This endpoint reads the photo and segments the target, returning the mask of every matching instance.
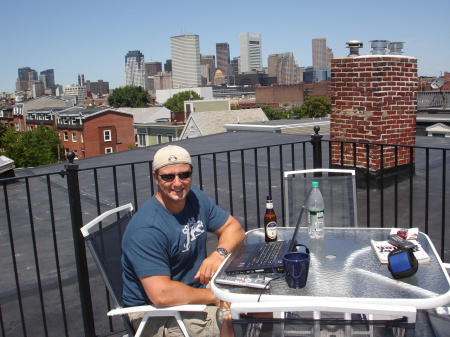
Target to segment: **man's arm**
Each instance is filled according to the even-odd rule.
[[[206,288],[202,289],[189,286],[177,281],[172,281],[169,276],[164,275],[160,276],[149,276],[140,278],[142,284],[145,290],[147,295],[153,304],[158,307],[163,307],[188,304],[213,304],[217,306],[223,306],[223,303],[213,295],[211,290]]]
[[[242,242],[245,236],[245,233],[241,225],[234,217],[230,215],[225,224],[221,228],[213,233],[218,236],[218,242],[217,247],[224,248],[230,253],[234,251]],[[195,278],[200,280],[201,284],[207,284],[212,278],[214,274],[218,269],[225,258],[224,256],[215,251],[213,251],[203,262],[198,271]]]

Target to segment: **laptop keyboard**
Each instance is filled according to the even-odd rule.
[[[248,265],[248,267],[258,266],[263,265],[269,265],[275,260],[279,258],[283,249],[284,241],[279,241],[279,242],[261,245],[255,253]]]

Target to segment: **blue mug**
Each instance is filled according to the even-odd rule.
[[[272,268],[275,274],[282,279],[285,280],[289,287],[297,289],[305,287],[307,280],[309,270],[310,260],[310,256],[308,253],[298,252],[288,252],[283,257],[283,264],[285,276],[279,274],[276,270],[274,266]]]

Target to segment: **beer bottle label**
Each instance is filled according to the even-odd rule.
[[[273,239],[275,239],[277,236],[277,226],[276,222],[272,221],[273,222],[269,222],[266,226],[266,231],[268,238]]]

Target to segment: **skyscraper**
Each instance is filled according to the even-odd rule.
[[[215,69],[215,55],[201,55],[201,65],[202,73],[203,81],[202,79],[202,85],[206,85],[210,84],[214,81]]]
[[[317,39],[312,39],[312,65],[317,68],[325,68],[327,65],[327,54],[326,39],[324,38],[315,38]]]
[[[54,90],[55,85],[54,74],[54,69],[46,69],[48,70],[41,71],[40,74],[40,80],[44,82],[46,88],[52,89],[52,93],[54,94],[53,90]]]
[[[242,73],[254,70],[262,70],[263,63],[262,62],[262,53],[261,38],[261,34],[257,34],[251,35],[248,33],[241,33],[240,36],[240,71],[238,72]]]
[[[160,62],[146,62],[145,65],[146,72],[147,76],[153,76],[160,72],[162,72],[162,63]]]
[[[144,56],[138,49],[134,51],[129,51],[125,57],[125,85],[136,86],[141,86],[146,91],[148,87],[147,82],[147,77],[145,69],[145,65]]]
[[[199,36],[192,34],[175,36],[171,37],[171,48],[172,70],[172,74],[173,88],[192,87],[197,87],[201,86],[201,76],[200,53],[200,49]]]
[[[296,71],[297,65],[292,52],[288,52],[286,53],[269,55],[268,60],[268,73],[269,77],[277,77],[277,83],[281,85],[285,85],[294,84],[299,82]]]
[[[228,66],[230,63],[230,51],[229,44],[227,43],[216,43],[216,51],[217,69],[221,70],[224,75],[226,75],[228,71]]]

